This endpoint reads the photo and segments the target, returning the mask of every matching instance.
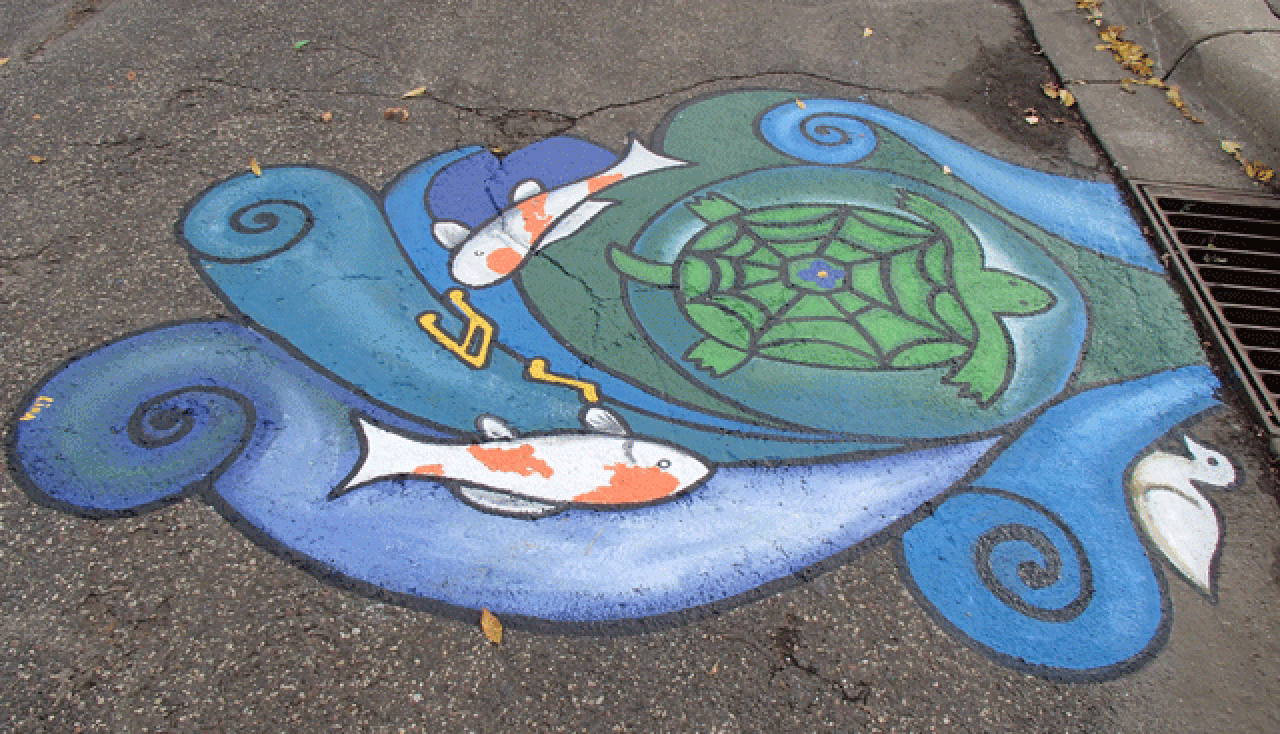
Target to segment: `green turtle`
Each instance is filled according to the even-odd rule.
[[[674,289],[679,306],[704,337],[684,352],[683,359],[719,378],[758,358],[833,369],[889,371],[950,366],[941,380],[985,408],[1009,386],[1016,355],[1004,319],[1044,313],[1057,301],[1050,291],[1022,275],[986,266],[981,244],[964,221],[933,199],[899,188],[895,211],[846,204],[800,203],[746,209],[717,193],[696,198],[686,206],[707,225],[668,264],[644,259],[613,243],[608,250],[609,261],[618,272],[640,284]]]

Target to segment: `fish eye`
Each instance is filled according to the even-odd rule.
[[[670,460],[664,458],[657,462],[657,467],[661,469],[666,469],[671,467],[672,463]]]

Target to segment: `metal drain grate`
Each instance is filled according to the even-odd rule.
[[[1242,380],[1252,402],[1271,437],[1273,452],[1280,448],[1280,342],[1280,198],[1219,189],[1134,182],[1134,188],[1167,251],[1174,271],[1185,280],[1198,306]]]

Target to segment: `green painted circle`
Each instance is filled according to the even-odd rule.
[[[628,279],[627,294],[638,325],[669,361],[712,392],[771,415],[814,428],[883,437],[945,437],[989,430],[1025,414],[1063,389],[1076,364],[1086,332],[1086,307],[1069,276],[1038,246],[1001,220],[999,214],[913,179],[879,171],[796,167],[747,174],[703,189],[667,208],[628,248],[630,255],[671,269],[672,279],[665,284]],[[867,227],[880,233],[868,241]]]

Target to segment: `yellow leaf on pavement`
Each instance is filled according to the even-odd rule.
[[[0,66],[2,66],[8,63],[10,59],[9,57],[3,57],[1,58],[0,59]]]
[[[864,28],[863,36],[864,38],[872,36],[874,32],[872,28],[868,27]]]
[[[425,86],[420,86],[405,92],[402,96],[402,98],[415,98],[424,95],[427,89]]]
[[[498,617],[491,612],[486,608],[482,608],[481,613],[480,624],[486,638],[491,642],[495,644],[501,644],[503,633],[502,625]]]
[[[796,101],[796,105],[801,109],[805,109],[806,107],[805,103],[801,100],[797,98]]]
[[[1076,100],[1073,94],[1068,90],[1064,89],[1060,91],[1059,99],[1065,107],[1070,107],[1075,104]]]
[[[41,164],[45,162],[46,158],[42,156],[36,155],[29,156],[29,160],[33,163],[37,164]]]
[[[249,159],[249,168],[255,176],[262,176],[262,170],[260,166],[255,157],[251,156]]]
[[[1233,155],[1240,153],[1243,147],[1240,143],[1233,141],[1221,141],[1221,147],[1223,151]]]

